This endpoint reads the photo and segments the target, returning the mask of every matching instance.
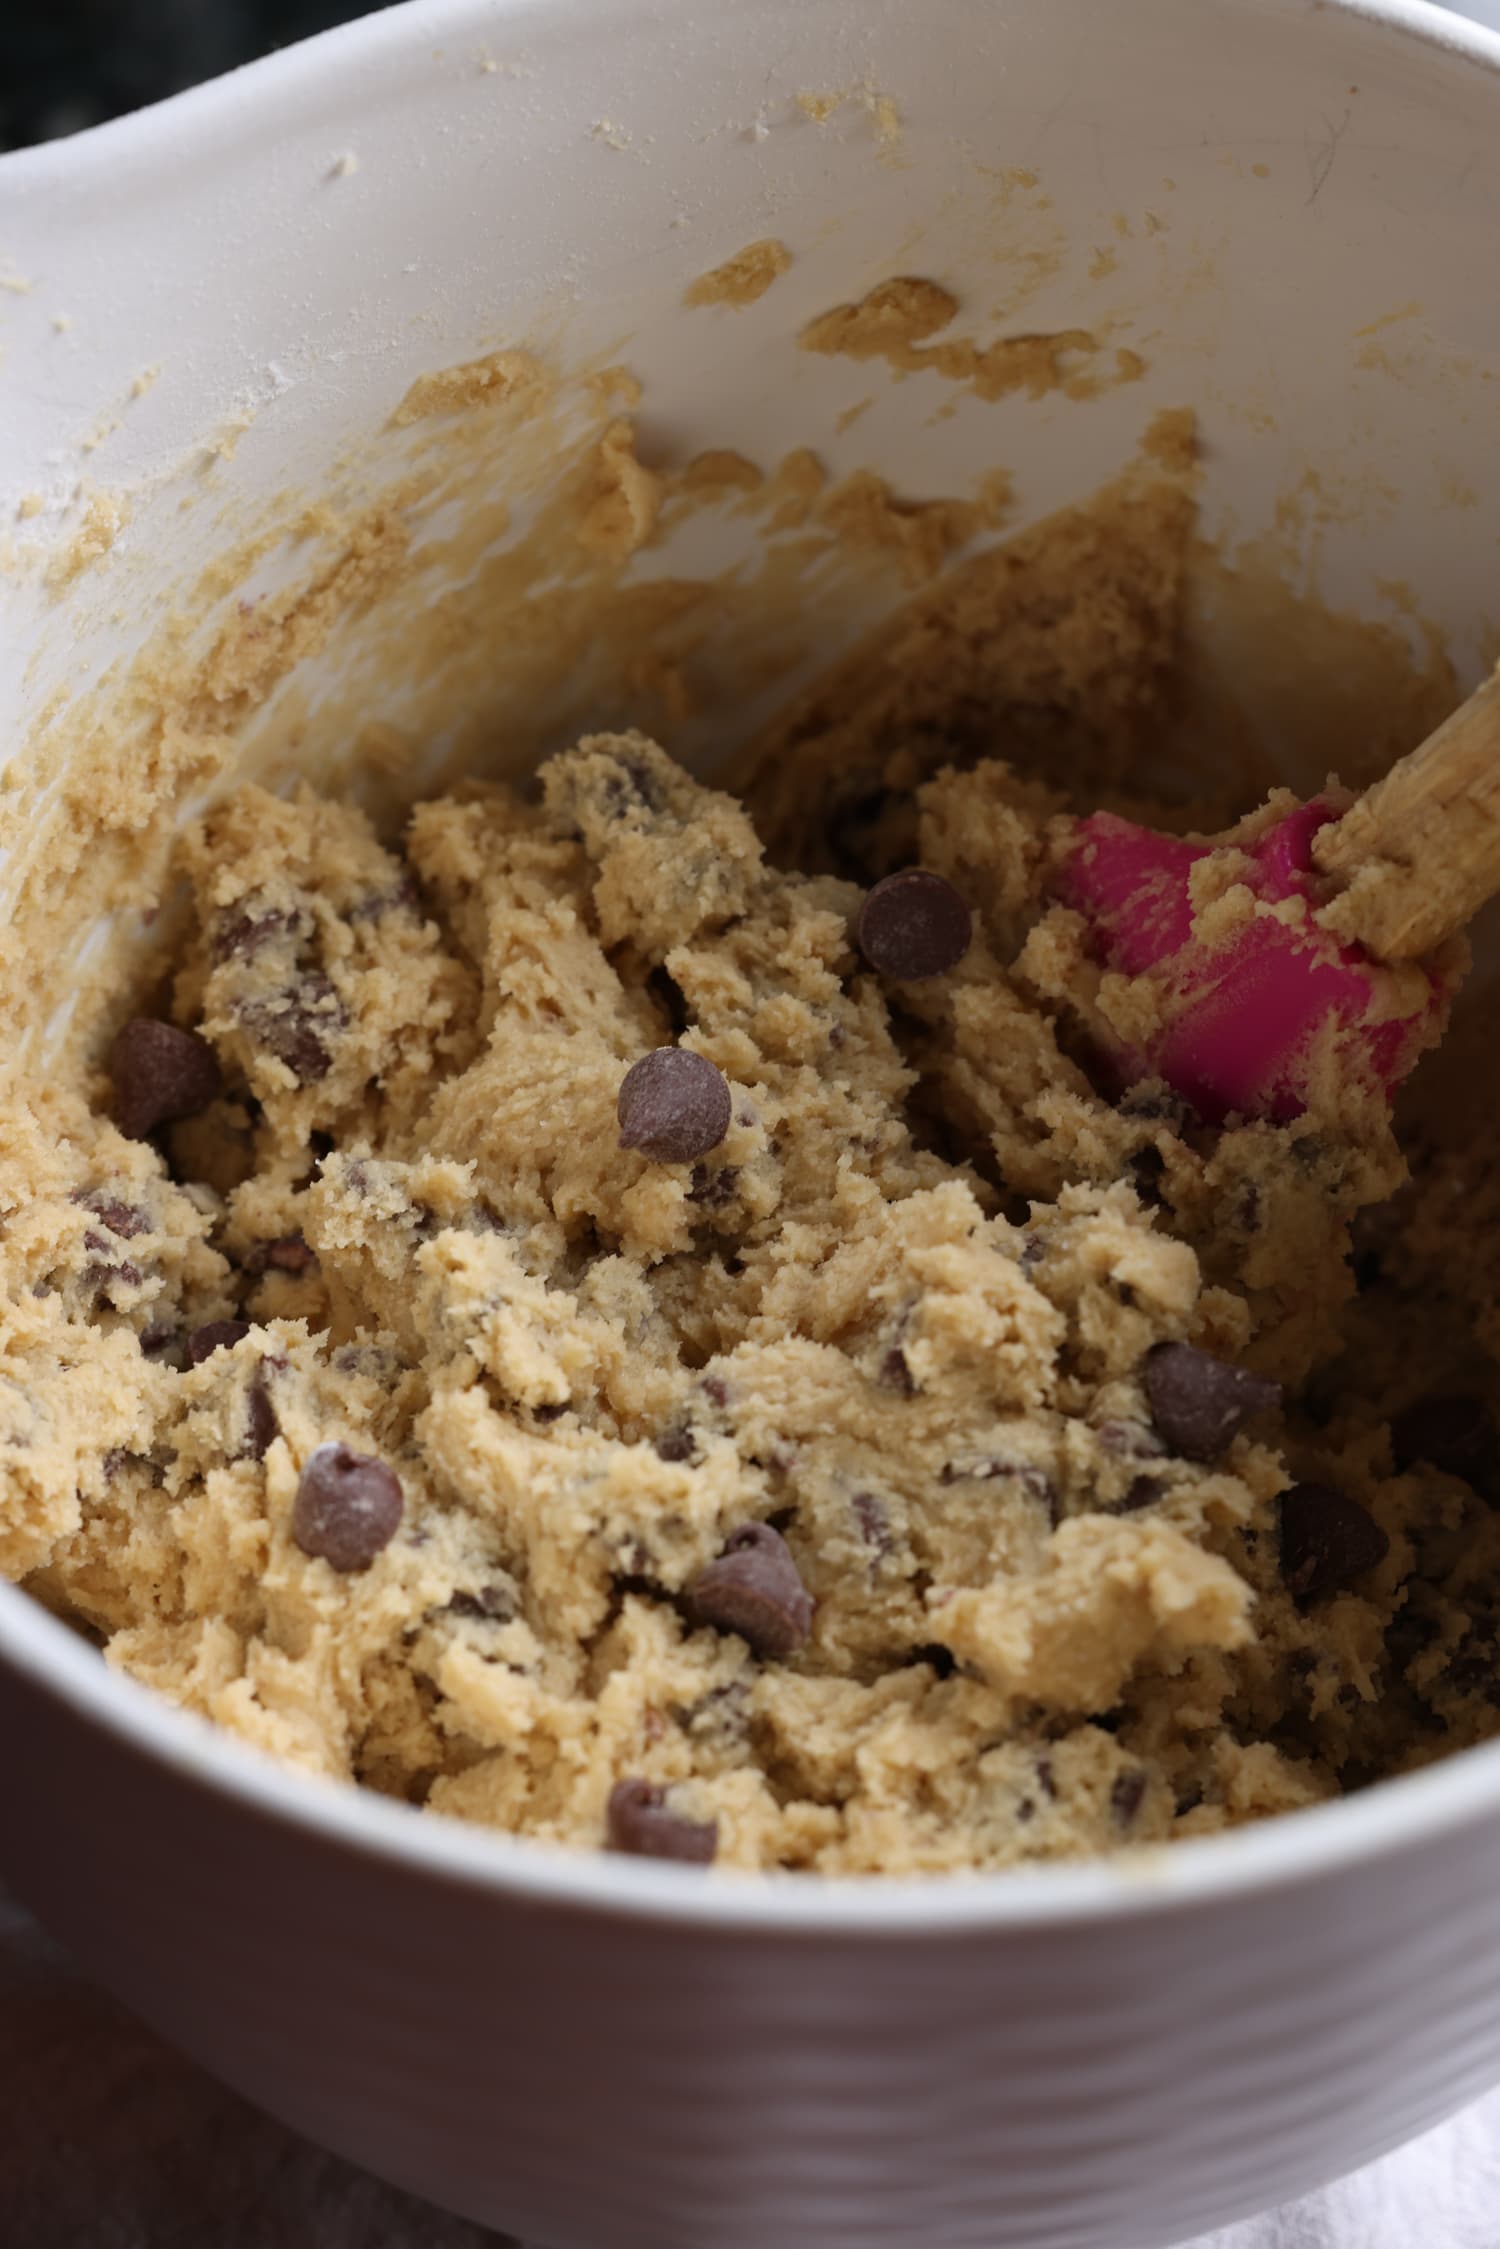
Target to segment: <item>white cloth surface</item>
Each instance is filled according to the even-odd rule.
[[[1500,2249],[1500,2091],[1496,2091],[1452,2120],[1377,2163],[1306,2200],[1206,2236],[1190,2249]]]

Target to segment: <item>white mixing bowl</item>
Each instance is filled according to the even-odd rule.
[[[129,659],[219,554],[333,483],[373,491],[421,441],[388,420],[417,375],[517,343],[571,366],[622,359],[644,383],[643,438],[676,456],[727,444],[763,461],[808,442],[839,472],[874,463],[911,493],[965,490],[978,460],[1014,468],[1021,516],[1086,493],[1128,457],[1155,407],[1194,404],[1202,417],[1206,535],[1278,539],[1281,562],[1337,606],[1400,620],[1408,583],[1467,683],[1493,648],[1500,485],[1500,39],[1420,5],[1292,0],[832,0],[417,0],[119,124],[0,162],[1,742],[43,820],[67,771],[35,771],[35,737]],[[924,1885],[779,1883],[547,1852],[283,1772],[135,1687],[18,1592],[0,1588],[0,1722],[8,1748],[0,1872],[88,1966],[153,2023],[271,2112],[414,2190],[556,2249],[1156,2249],[1360,2165],[1500,2078],[1500,1744],[1335,1806],[1140,1862]],[[979,320],[1036,330],[1107,325],[1147,372],[1093,400],[953,398],[951,387],[796,351],[805,319],[899,271],[936,275]],[[353,710],[402,719],[437,763],[490,719],[486,668],[429,653],[433,675],[402,682],[400,618],[458,563],[462,541],[331,629],[273,694],[222,701],[232,754],[332,771]],[[783,238],[796,262],[755,307],[684,310],[690,280],[757,237]],[[834,586],[775,692],[874,613]],[[262,595],[319,556],[318,523],[245,565]],[[702,569],[721,570],[755,535],[728,514],[696,527]],[[539,740],[609,700],[596,680],[573,708],[555,681]],[[26,884],[24,836],[0,873],[6,902]],[[151,714],[136,700],[120,754],[139,756]],[[76,930],[79,979],[102,940]]]

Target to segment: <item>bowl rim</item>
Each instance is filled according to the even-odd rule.
[[[566,17],[582,12],[578,0],[564,7],[555,0],[402,0],[328,29],[137,109],[70,135],[0,154],[0,188],[24,196],[57,188],[106,190],[116,199],[135,173],[165,175],[168,166],[204,149],[222,163],[229,152],[225,140],[254,126],[254,113],[274,104],[282,118],[325,107],[328,87],[339,82],[326,68],[330,51],[338,50],[343,83],[354,66],[365,76],[413,49],[518,27],[528,17],[540,33],[566,31]],[[1500,30],[1476,22],[1437,0],[1219,0],[1247,12],[1303,17],[1311,7],[1381,26],[1500,75]],[[617,28],[628,15],[671,22],[690,0],[583,0]]]
[[[18,1587],[0,1582],[0,1663],[127,1748],[153,1758],[175,1775],[307,1836],[506,1900],[747,1934],[942,1938],[982,1929],[999,1934],[1220,1903],[1310,1882],[1432,1843],[1500,1814],[1500,1738],[1345,1798],[1225,1833],[1078,1863],[959,1875],[836,1877],[698,1869],[546,1844],[396,1802],[355,1786],[295,1769],[108,1666],[98,1652]],[[331,50],[368,71],[410,51],[531,18],[555,31],[566,12],[553,0],[407,0],[61,141],[0,155],[0,193],[24,199],[55,189],[118,193],[122,173],[167,181],[183,156],[212,145],[220,161],[266,109],[316,111],[338,80],[327,69]],[[1500,33],[1428,0],[1320,0],[1325,11],[1370,23],[1500,77]],[[685,0],[629,0],[637,16],[671,16]],[[1307,0],[1271,0],[1278,13],[1302,15]],[[1266,0],[1229,0],[1263,14]],[[609,0],[616,21],[624,0]]]

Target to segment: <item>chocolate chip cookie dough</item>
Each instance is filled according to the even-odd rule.
[[[1201,1833],[1311,1803],[1496,1729],[1500,1468],[1473,1252],[1452,1220],[1453,1146],[1419,1136],[1413,1185],[1382,1108],[1207,1129],[1158,1082],[1107,1100],[1087,1074],[1098,971],[1050,885],[1072,829],[1063,798],[991,757],[893,787],[880,817],[842,832],[843,873],[773,866],[747,809],[629,733],[586,739],[521,791],[477,783],[417,807],[400,838],[382,841],[352,805],[243,789],[207,813],[181,851],[192,912],[158,991],[139,995],[93,1085],[24,1087],[0,1147],[4,1566],[134,1675],[293,1763],[530,1837],[706,1864],[863,1874],[1001,1867]]]

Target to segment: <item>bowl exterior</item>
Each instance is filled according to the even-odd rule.
[[[775,459],[814,428],[835,475],[875,461],[910,493],[960,491],[977,448],[1013,459],[1023,514],[1085,494],[1127,457],[1157,407],[1202,404],[1206,528],[1270,529],[1281,489],[1312,473],[1363,497],[1318,521],[1322,591],[1355,607],[1410,579],[1471,674],[1485,655],[1500,474],[1488,387],[1500,362],[1500,298],[1473,285],[1500,234],[1500,46],[1418,7],[1354,9],[1281,0],[943,0],[883,11],[841,0],[751,0],[706,18],[679,0],[421,0],[73,145],[0,161],[0,239],[26,287],[0,293],[8,393],[0,424],[0,500],[68,533],[88,475],[137,492],[109,560],[64,589],[18,579],[0,646],[0,742],[128,652],[166,584],[206,566],[238,508],[317,476],[332,451],[385,422],[415,374],[539,333],[579,362],[614,351],[643,376],[649,427]],[[231,2083],[312,2136],[436,2200],[554,2249],[814,2249],[1158,2249],[1365,2162],[1500,2076],[1500,1792],[1488,1765],[1463,1828],[1393,1830],[1364,1860],[1123,1914],[861,1931],[629,1912],[445,1871],[275,1813],[152,1749],[146,1728],[102,1725],[20,1654],[14,1608],[0,1602],[0,1721],[12,1750],[0,1873],[106,1983]],[[799,323],[895,271],[919,270],[990,306],[1025,268],[1012,326],[1070,327],[1101,245],[1127,270],[1146,375],[1093,401],[957,402],[796,351]],[[760,308],[683,315],[682,290],[703,269],[763,235],[785,236],[796,262]],[[218,469],[216,510],[179,511],[183,453],[242,408],[248,433]],[[1056,262],[1005,243],[1023,174]],[[138,399],[99,436],[111,399]]]
[[[760,2249],[774,2241],[848,2249],[1154,2249],[1313,2187],[1435,2121],[1500,2075],[1500,1817],[1476,1825],[1456,1850],[1414,1844],[1328,1877],[1083,1924],[839,1937],[582,1910],[437,1876],[258,1813],[84,1719],[0,1657],[0,1721],[13,1748],[2,1856],[6,1876],[71,1949],[144,2016],[263,2107],[353,2159],[439,2202],[552,2249]]]

